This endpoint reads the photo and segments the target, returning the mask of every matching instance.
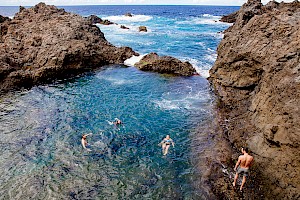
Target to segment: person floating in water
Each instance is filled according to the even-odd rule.
[[[120,120],[121,119],[115,118],[115,119],[114,124],[116,125],[120,125],[124,123]]]
[[[82,134],[81,145],[82,143],[83,148],[89,150],[87,147],[89,146],[88,142],[87,141],[87,136],[92,135],[92,133],[88,133],[90,134]]]
[[[171,144],[172,144],[173,148],[174,147],[174,143],[172,139],[171,139],[169,135],[165,135],[167,136],[158,144],[161,145],[162,145],[162,149],[163,155],[166,155],[168,152],[168,150]]]
[[[241,192],[246,181],[246,177],[248,177],[249,173],[249,168],[252,164],[254,160],[253,156],[249,155],[248,152],[248,148],[241,148],[243,155],[240,155],[236,164],[234,168],[234,171],[236,171],[236,174],[234,178],[233,186],[235,187],[237,179],[238,179],[239,174],[243,172],[243,178],[242,183],[240,187],[240,190]]]

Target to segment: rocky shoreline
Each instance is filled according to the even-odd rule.
[[[35,6],[27,9],[20,7],[20,11],[16,14],[12,20],[4,20],[0,25],[0,86],[0,92],[6,92],[11,89],[24,88],[29,88],[34,85],[68,77],[106,65],[111,64],[123,64],[124,61],[134,55],[139,55],[128,47],[117,48],[108,42],[98,27],[94,25],[88,20],[78,15],[66,12],[62,9],[59,9],[54,6],[49,6],[43,3],[40,3]]]
[[[214,123],[205,131],[210,132],[211,148],[202,153],[201,160],[197,160],[199,165],[205,165],[208,170],[204,172],[201,180],[202,184],[212,189],[214,198],[223,199],[299,199],[299,169],[300,157],[299,153],[300,127],[299,123],[300,55],[300,25],[300,3],[296,1],[292,3],[278,3],[273,1],[264,6],[260,0],[248,0],[248,2],[237,12],[221,20],[235,24],[225,31],[224,38],[218,48],[218,58],[210,72],[209,80],[218,98],[216,105],[217,112]],[[20,7],[20,12],[12,19],[0,16],[0,93],[19,88],[29,88],[35,85],[69,77],[110,64],[123,64],[126,59],[138,54],[128,47],[115,47],[107,41],[98,27],[94,25],[96,18],[86,18],[40,2],[34,7],[27,9]],[[137,65],[138,69],[189,76],[196,73],[189,63],[183,63],[171,57],[161,57],[152,53],[155,59],[147,60],[148,56]],[[233,168],[239,154],[238,149],[243,146],[249,146],[255,158],[255,163],[243,194],[232,186]],[[183,71],[179,72],[176,66],[182,65]],[[166,61],[171,68],[164,68]],[[159,69],[159,63],[164,63]]]
[[[265,5],[259,0],[248,0],[239,11],[229,16],[227,20],[235,23],[226,31],[217,51],[218,57],[211,71],[209,80],[218,98],[217,104],[216,131],[211,135],[219,140],[213,148],[217,149],[217,161],[212,161],[210,166],[215,166],[212,171],[206,178],[206,183],[212,186],[214,194],[218,197],[224,199],[300,199],[300,186],[299,180],[300,172],[300,116],[299,112],[300,98],[300,37],[300,3],[296,1],[289,3],[279,3],[272,1]],[[255,159],[250,178],[246,184],[245,192],[240,192],[231,185],[233,178],[233,168],[238,156],[241,146],[248,146]]]
[[[128,47],[115,47],[106,40],[103,33],[95,24],[96,23],[107,25],[115,23],[107,20],[103,20],[97,16],[83,17],[79,15],[67,12],[54,6],[47,5],[44,3],[40,3],[35,6],[27,9],[21,6],[19,12],[15,14],[13,19],[0,16],[0,93],[5,93],[10,90],[22,88],[29,88],[38,84],[50,82],[54,80],[68,78],[84,72],[93,70],[109,64],[124,64],[124,61],[133,56],[140,55]],[[163,66],[167,63],[160,62],[153,71],[165,73],[167,68],[174,65]],[[185,64],[180,72],[177,68],[176,75],[186,75]],[[174,58],[168,57],[173,61],[168,63],[180,61]]]

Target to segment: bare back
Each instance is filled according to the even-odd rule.
[[[247,154],[248,155],[242,155],[239,157],[240,161],[240,167],[245,168],[249,168],[251,166],[253,159],[253,157]]]

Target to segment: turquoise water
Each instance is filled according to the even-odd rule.
[[[70,79],[7,94],[0,97],[0,130],[1,134],[0,145],[0,189],[1,199],[175,199],[203,199],[207,197],[199,184],[200,171],[195,161],[209,141],[199,139],[199,124],[209,124],[211,119],[213,97],[206,79],[208,72],[216,58],[216,48],[223,36],[220,32],[227,28],[228,24],[217,22],[220,15],[232,13],[238,7],[180,6],[78,6],[65,9],[83,15],[94,14],[118,23],[118,25],[106,26],[99,25],[108,41],[117,46],[130,46],[142,55],[153,51],[163,55],[170,55],[180,59],[190,61],[202,76],[184,77],[175,77],[140,71],[133,67],[114,65]],[[157,145],[168,133],[175,141],[175,148],[171,147],[168,156],[162,156],[161,147]],[[83,149],[80,141],[82,133],[93,133],[87,138],[91,146],[89,152]],[[0,7],[0,13],[7,13],[12,16],[13,9],[17,10],[17,7]],[[110,123],[116,118],[122,119],[124,125],[117,127]],[[139,25],[146,25],[149,31],[145,34],[137,31]],[[123,16],[127,12],[131,12],[135,15],[131,18]],[[131,29],[125,30],[118,28],[121,23]],[[129,66],[133,64],[133,60],[125,62]],[[202,132],[202,138],[208,137]]]
[[[189,135],[193,133],[199,121],[204,120],[211,108],[211,98],[206,80],[198,77],[184,78],[163,76],[152,73],[141,72],[132,67],[112,66],[63,83],[36,87],[30,90],[8,95],[2,98],[0,106],[1,122],[1,182],[0,191],[4,198],[18,197],[22,199],[30,197],[41,198],[67,198],[73,196],[80,199],[92,198],[107,199],[157,198],[178,199],[190,199],[198,196],[193,187],[193,182],[195,170],[190,161],[191,151]],[[166,134],[170,134],[175,143],[175,148],[171,147],[168,156],[162,156],[161,149],[158,144]],[[91,146],[91,152],[83,150],[80,143],[81,133],[93,133],[88,139]],[[125,122],[123,126],[117,127],[107,122],[118,118]]]

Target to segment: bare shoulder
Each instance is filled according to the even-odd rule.
[[[238,159],[240,160],[244,159],[244,155],[240,155]]]

